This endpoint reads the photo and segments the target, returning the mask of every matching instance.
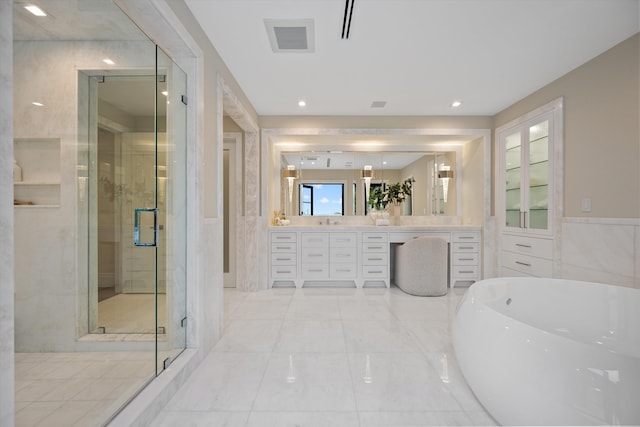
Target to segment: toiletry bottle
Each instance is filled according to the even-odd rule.
[[[23,178],[22,171],[21,167],[19,165],[15,159],[14,158],[13,169],[13,176],[14,182],[21,182]]]

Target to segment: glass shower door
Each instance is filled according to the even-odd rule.
[[[157,206],[163,214],[163,222],[160,227],[160,244],[158,248],[158,265],[157,320],[163,324],[159,325],[156,346],[157,373],[167,367],[186,347],[186,240],[187,236],[186,223],[186,148],[187,86],[186,75],[159,47],[157,53],[158,73],[166,75],[165,84],[158,86],[157,98],[160,105],[156,109],[166,111],[164,119],[159,117],[158,123],[166,125],[165,138],[159,138],[157,148],[158,157],[157,170]],[[159,124],[158,136],[164,135]]]
[[[121,343],[129,341],[136,350],[149,352],[149,362],[155,375],[161,372],[186,346],[186,74],[156,46],[153,69],[115,71],[89,77],[90,92],[96,100],[89,103],[95,110],[93,123],[96,129],[90,139],[88,170],[90,198],[88,203],[89,301],[89,333],[107,335],[100,341]]]

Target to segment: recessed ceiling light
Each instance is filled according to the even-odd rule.
[[[165,96],[168,96],[168,91],[164,90],[166,91],[162,91],[161,94]]]
[[[104,58],[106,59],[103,59],[103,62],[109,65],[115,65],[115,62],[112,60],[108,58]]]
[[[32,105],[40,107],[44,106],[44,104],[40,102],[32,102]]]
[[[298,106],[301,107],[306,107],[306,101],[302,100],[299,100],[298,102]]]
[[[24,6],[25,8],[26,9],[34,15],[36,16],[43,17],[48,15],[42,10],[42,9],[35,5],[31,4]]]
[[[451,105],[454,108],[460,107],[463,104],[461,103],[463,102],[455,100],[457,101],[453,101]]]

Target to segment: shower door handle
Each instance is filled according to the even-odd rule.
[[[135,208],[134,213],[134,245],[140,247],[153,247],[157,246],[157,240],[158,224],[157,218],[158,208]],[[153,215],[153,224],[152,228],[153,232],[151,241],[141,241],[141,217],[144,213]]]

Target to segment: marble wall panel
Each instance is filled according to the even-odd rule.
[[[13,116],[12,93],[13,58],[12,39],[12,1],[0,0],[0,239],[1,243],[0,249],[0,426],[10,426],[14,425],[14,318],[14,288],[13,221],[14,217],[13,198]]]
[[[15,336],[18,351],[73,351],[78,323],[86,323],[86,310],[78,310],[76,304],[87,299],[77,297],[87,285],[78,263],[86,262],[79,239],[84,235],[79,230],[79,219],[82,212],[78,207],[78,194],[77,165],[79,160],[80,144],[86,144],[86,138],[78,127],[78,70],[98,70],[109,68],[101,61],[107,57],[114,58],[120,68],[153,68],[155,61],[155,46],[150,42],[84,42],[16,41],[15,46],[14,67],[16,71],[13,86],[15,92],[20,94],[13,102],[15,138],[56,138],[60,140],[60,206],[55,208],[17,208],[15,235],[18,242],[15,253],[16,319],[20,332]],[[50,299],[56,301],[56,310],[48,310]],[[42,102],[45,107],[33,107],[32,101]],[[38,306],[42,310],[32,310]]]
[[[638,239],[636,235],[639,227],[634,220],[599,219],[565,218],[562,225],[561,278],[602,282],[631,287],[636,285],[638,271],[637,267]]]

